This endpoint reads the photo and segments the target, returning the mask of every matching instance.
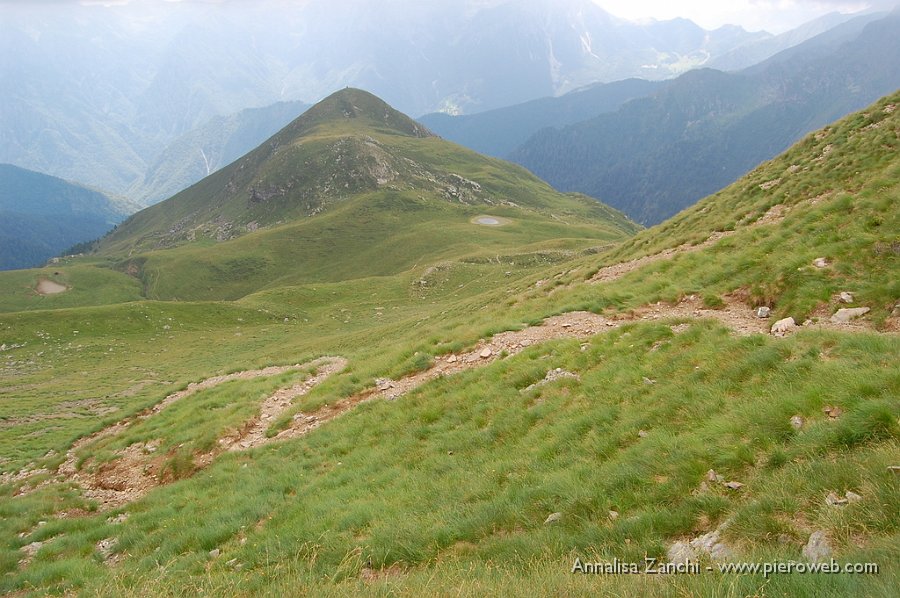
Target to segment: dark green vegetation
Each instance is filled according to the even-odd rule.
[[[53,177],[7,164],[0,164],[0,270],[33,267],[41,264],[74,245],[100,237],[138,208],[128,201],[112,198],[100,192]]]
[[[617,111],[557,130],[551,128],[538,133],[508,156],[562,190],[583,192],[616,207],[644,225],[656,224],[729,184],[762,161],[774,157],[805,134],[862,107],[900,87],[900,12],[872,21],[870,17],[860,17],[775,56],[761,64],[733,74],[703,69],[682,75],[652,97],[631,101]]]
[[[447,217],[429,230],[439,248],[416,264],[384,252],[368,263],[385,269],[367,278],[335,257],[321,256],[343,273],[316,280],[309,272],[288,283],[254,279],[249,296],[234,292],[251,268],[237,262],[217,301],[143,301],[83,307],[2,313],[0,455],[6,472],[58,465],[73,441],[158,402],[170,392],[215,374],[342,354],[350,365],[295,403],[308,411],[374,386],[376,377],[398,378],[485,337],[578,308],[617,314],[696,293],[710,304],[737,299],[748,309],[764,301],[779,316],[826,318],[838,305],[834,294],[847,290],[872,311],[861,332],[804,329],[786,338],[736,335],[715,321],[659,319],[633,323],[580,342],[570,339],[539,344],[484,367],[434,380],[393,401],[368,402],[300,438],[221,456],[209,466],[112,512],[96,513],[74,485],[52,483],[16,497],[51,474],[0,485],[0,591],[149,596],[215,594],[405,595],[890,596],[898,584],[900,487],[889,466],[900,464],[899,396],[897,305],[900,94],[895,94],[815,135],[676,218],[607,249],[593,248],[590,234],[552,248],[551,219],[536,200],[532,215],[425,199],[426,211],[474,210],[511,219],[507,226],[454,228],[455,236],[510,234],[476,238],[488,251],[440,239],[438,229],[457,221]],[[572,576],[572,562],[666,556],[670,544],[716,530],[740,561],[803,560],[801,549],[813,531],[824,531],[839,562],[877,562],[879,575],[784,575]],[[175,405],[78,456],[109,458],[113,449],[155,437],[171,450],[177,471],[191,471],[177,447],[203,451],[217,435],[239,426],[262,394],[291,381],[286,377],[223,385]],[[142,255],[174,266],[160,279],[203,279],[198,250],[232,261],[295,224],[287,223],[216,244],[206,239]],[[334,202],[296,227],[324,221],[347,225],[363,206],[395,206],[391,193],[375,190]],[[720,241],[656,261],[600,285],[586,282],[599,267],[704,242],[714,233],[726,234]],[[114,274],[109,290],[134,279],[110,268],[140,237],[112,238],[103,254],[65,265]],[[541,248],[523,252],[517,227],[548,231]],[[745,485],[737,491],[705,481],[708,469]],[[558,367],[578,375],[528,389]],[[840,507],[827,504],[826,497],[851,492],[862,499]],[[396,214],[417,226],[416,211]],[[827,257],[827,268],[812,267],[816,257]],[[835,419],[822,412],[824,407],[841,408]],[[805,420],[800,430],[789,423],[795,414]],[[548,514],[559,512],[559,522],[545,525]],[[403,136],[407,144],[437,141]],[[20,566],[27,545],[36,554]]]
[[[560,127],[591,119],[601,114],[615,111],[624,103],[635,98],[646,97],[662,87],[662,83],[636,79],[628,79],[623,81],[597,84],[573,91],[557,98],[544,98],[512,106],[469,115],[454,116],[443,113],[433,113],[417,119],[436,134],[484,154],[504,158],[540,130],[549,127]]]

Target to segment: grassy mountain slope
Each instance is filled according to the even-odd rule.
[[[529,254],[423,263],[392,276],[281,286],[228,302],[143,302],[0,315],[3,343],[0,448],[6,473],[32,463],[30,479],[0,479],[0,590],[115,595],[260,594],[371,595],[739,595],[892,596],[897,583],[900,488],[890,467],[900,461],[896,318],[887,307],[900,298],[896,285],[899,95],[895,94],[807,139],[695,208],[604,253],[528,261]],[[83,472],[103,470],[129,442],[164,469],[169,483],[132,502],[103,513],[72,484],[55,482],[52,473],[73,441],[162,400],[168,393],[216,374],[305,361],[321,355],[343,355],[350,365],[295,402],[268,430],[273,435],[306,414],[376,386],[378,378],[403,379],[504,330],[516,330],[577,308],[627,320],[585,340],[564,337],[477,362],[482,366],[432,380],[393,400],[372,400],[298,438],[221,454],[206,466],[193,462],[224,429],[234,431],[272,387],[290,381],[273,377],[218,385],[80,448],[75,456]],[[734,574],[711,570],[692,575],[573,575],[573,562],[666,560],[672,544],[714,532],[738,562],[805,561],[802,550],[813,532],[823,532],[838,563],[877,563],[880,574]],[[746,313],[760,300],[749,288],[779,280],[767,298],[776,314],[828,319],[842,289],[873,311],[860,329],[804,327],[783,339],[761,334],[740,336],[714,319],[666,315],[666,304],[697,293],[710,306],[736,301]],[[599,267],[670,252],[600,282],[593,281]],[[734,489],[708,479],[709,470],[744,485]],[[539,383],[558,368],[576,375]],[[851,493],[859,496],[846,504],[828,504]],[[827,257],[828,267],[811,266],[815,257]]]
[[[542,130],[509,156],[561,190],[577,190],[599,198],[644,224],[656,224],[730,183],[762,161],[773,157],[804,135],[900,87],[900,13],[895,12],[875,21],[862,16],[771,58],[764,63],[736,73],[701,70],[685,74],[651,98],[630,101],[618,111],[558,130]]]
[[[76,244],[98,238],[138,208],[126,200],[112,198],[100,192],[58,178],[0,163],[0,269],[26,268],[38,265]]]
[[[506,162],[490,159],[432,136],[418,124],[368,93],[348,88],[321,102],[251,153],[167,201],[133,215],[100,243],[99,254],[121,260],[119,267],[142,280],[149,298],[234,299],[261,288],[312,281],[333,281],[401,272],[423,261],[460,257],[490,257],[505,251],[574,250],[620,240],[638,228],[620,214],[585,197],[559,194],[525,171]],[[488,213],[503,226],[483,226],[472,220]]]

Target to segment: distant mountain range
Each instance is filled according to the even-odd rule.
[[[435,133],[479,152],[498,157],[505,157],[540,130],[549,127],[560,127],[583,121],[616,110],[629,100],[648,96],[663,86],[664,82],[655,82],[639,79],[628,79],[620,82],[593,85],[556,97],[548,97],[512,106],[469,115],[452,115],[441,113],[429,114],[417,119]]]
[[[124,200],[113,199],[102,193],[60,179],[6,164],[0,164],[0,270],[33,267],[43,263],[74,245],[98,238],[138,208]]]
[[[231,116],[215,117],[208,122],[180,136],[165,149],[150,167],[138,184],[128,190],[127,195],[145,205],[150,205],[175,194],[235,160],[260,144],[305,111],[310,106],[300,102],[281,102],[267,107],[247,109]]]
[[[788,44],[803,41],[804,31],[767,45],[775,37],[728,26],[709,32],[686,20],[636,24],[613,17],[589,0],[434,0],[427,2],[310,0],[306,2],[200,3],[130,3],[125,6],[83,5],[79,3],[1,3],[0,36],[0,160],[118,193],[131,193],[146,201],[159,199],[204,172],[195,143],[181,136],[212,139],[211,129],[243,110],[286,101],[312,102],[346,85],[368,89],[409,114],[433,112],[473,113],[558,94],[591,84],[631,78],[664,79],[727,57],[729,66],[747,66]],[[183,155],[188,163],[170,168]],[[279,126],[287,114],[276,110]]]
[[[545,128],[508,155],[514,161],[520,163],[561,190],[582,192],[607,202],[643,224],[658,223],[730,183],[760,163],[777,155],[805,134],[865,106],[900,87],[900,11],[888,15],[858,17],[796,47],[783,51],[763,63],[733,74],[707,69],[684,74],[651,96],[626,103],[619,110],[559,129]]]

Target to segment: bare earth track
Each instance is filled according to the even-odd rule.
[[[294,399],[307,393],[329,376],[345,368],[348,362],[342,357],[324,357],[306,365],[279,366],[212,377],[170,395],[151,409],[133,418],[120,422],[74,443],[58,469],[56,478],[48,482],[74,482],[82,488],[85,496],[98,502],[102,509],[114,508],[135,500],[163,482],[159,468],[165,457],[155,454],[155,443],[134,444],[119,452],[118,458],[89,472],[78,466],[78,453],[97,439],[120,433],[134,422],[153,416],[168,406],[197,392],[232,380],[271,376],[307,368],[316,369],[313,376],[291,387],[280,389],[263,401],[259,416],[249,421],[240,429],[220,439],[217,448],[207,453],[195,456],[194,463],[198,469],[207,466],[222,452],[245,450],[273,442],[300,436],[349,411],[362,402],[378,399],[395,399],[433,379],[484,366],[498,359],[516,354],[533,345],[563,338],[586,339],[605,331],[636,321],[715,319],[738,335],[767,334],[772,324],[770,320],[757,317],[749,307],[734,296],[726,296],[721,309],[706,309],[697,297],[692,295],[673,305],[660,303],[639,308],[628,313],[605,316],[587,312],[571,312],[548,318],[539,325],[497,334],[489,339],[482,339],[468,352],[440,356],[430,368],[397,380],[378,379],[376,387],[326,405],[311,413],[299,413],[294,416],[289,427],[272,437],[267,437],[266,432],[274,421],[290,408]],[[705,248],[735,232],[715,232],[699,245],[684,245],[647,256],[601,268],[591,279],[592,283],[609,282],[654,262]],[[815,321],[804,322],[806,328],[831,329],[847,332],[876,332],[865,319],[836,325],[824,313]],[[785,208],[778,204],[749,226],[775,223],[784,217]],[[23,471],[16,474],[4,474],[0,482],[22,481],[40,471]],[[24,486],[19,493],[29,492]]]

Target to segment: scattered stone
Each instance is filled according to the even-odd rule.
[[[714,470],[710,468],[706,475],[706,480],[710,482],[720,483],[724,483],[724,478]]]
[[[638,437],[642,438],[646,438],[649,435],[648,432],[642,429],[638,431]]]
[[[39,550],[40,550],[44,543],[40,541],[35,541],[21,547],[20,550],[26,554],[29,558],[33,558]]]
[[[848,304],[853,303],[854,299],[853,295],[850,293],[845,291],[840,293],[839,298],[840,302]]]
[[[783,319],[776,321],[771,328],[771,334],[777,336],[784,336],[791,332],[796,326],[795,320],[791,316]]]
[[[236,565],[238,561],[238,559],[236,558],[232,558],[226,562],[226,566],[232,567]]]
[[[458,357],[454,354],[452,354],[447,358],[447,362],[450,363],[455,363],[458,361]]]
[[[771,309],[766,306],[761,306],[756,309],[756,317],[762,319],[768,318],[771,313]]]
[[[851,503],[855,503],[859,502],[863,500],[862,496],[856,493],[851,491],[847,491],[845,495],[846,499]]]
[[[558,512],[555,512],[550,514],[545,521],[544,524],[550,524],[558,522],[562,517],[562,513]]]
[[[712,532],[702,535],[690,541],[690,546],[695,549],[706,553],[715,560],[719,561],[733,557],[733,552],[725,543],[721,541],[719,528]]]
[[[667,552],[667,558],[670,563],[679,564],[684,564],[690,561],[696,560],[696,553],[687,542],[679,541],[670,546]]]
[[[610,510],[608,513],[609,518],[611,521],[615,521],[619,517],[619,513],[618,512],[614,510]]]
[[[724,484],[727,488],[734,490],[738,490],[744,486],[744,484],[736,481],[730,481]]]
[[[798,415],[795,415],[790,418],[790,426],[796,430],[800,430],[803,426],[805,422],[802,417]]]
[[[217,558],[220,554],[220,549],[217,548],[215,549],[210,550],[208,554],[210,558]]]
[[[649,377],[643,377],[643,383],[646,385],[652,385],[656,383],[656,380],[648,378]]]
[[[824,257],[818,257],[820,258],[816,258],[813,262],[813,265],[817,268],[824,268],[828,266],[829,264],[828,260]]]
[[[115,548],[118,542],[115,538],[105,538],[97,543],[96,547],[98,551],[103,556],[104,560],[109,560],[112,555]]]
[[[120,524],[126,521],[129,517],[128,513],[122,513],[116,516],[108,518],[107,522],[111,524]]]
[[[826,498],[826,503],[832,506],[842,506],[848,504],[848,499],[840,497],[833,492],[830,492]]]
[[[839,324],[845,324],[856,318],[866,314],[870,311],[870,307],[859,307],[855,308],[841,308],[831,316],[831,322]]]
[[[376,387],[378,391],[386,391],[392,388],[394,388],[395,384],[392,380],[384,378],[376,378],[375,381]]]
[[[734,556],[732,549],[723,542],[720,537],[722,526],[720,528],[697,537],[687,542],[683,541],[675,542],[667,551],[668,562],[679,564],[683,564],[689,561],[696,561],[703,552],[713,559],[719,561],[728,559]]]
[[[548,371],[544,378],[540,381],[525,387],[521,392],[525,393],[537,387],[560,379],[567,378],[578,380],[581,378],[576,374],[565,370],[561,368],[556,368]]]
[[[829,406],[825,406],[827,407],[823,407],[823,413],[827,416],[832,420],[836,419],[843,414],[843,410],[839,407]]]
[[[485,359],[490,358],[493,353],[492,349],[490,347],[486,347],[480,352],[479,357],[483,359]]]
[[[802,555],[811,562],[816,563],[823,561],[831,557],[831,548],[824,531],[820,530],[812,533],[807,543],[802,550]]]

